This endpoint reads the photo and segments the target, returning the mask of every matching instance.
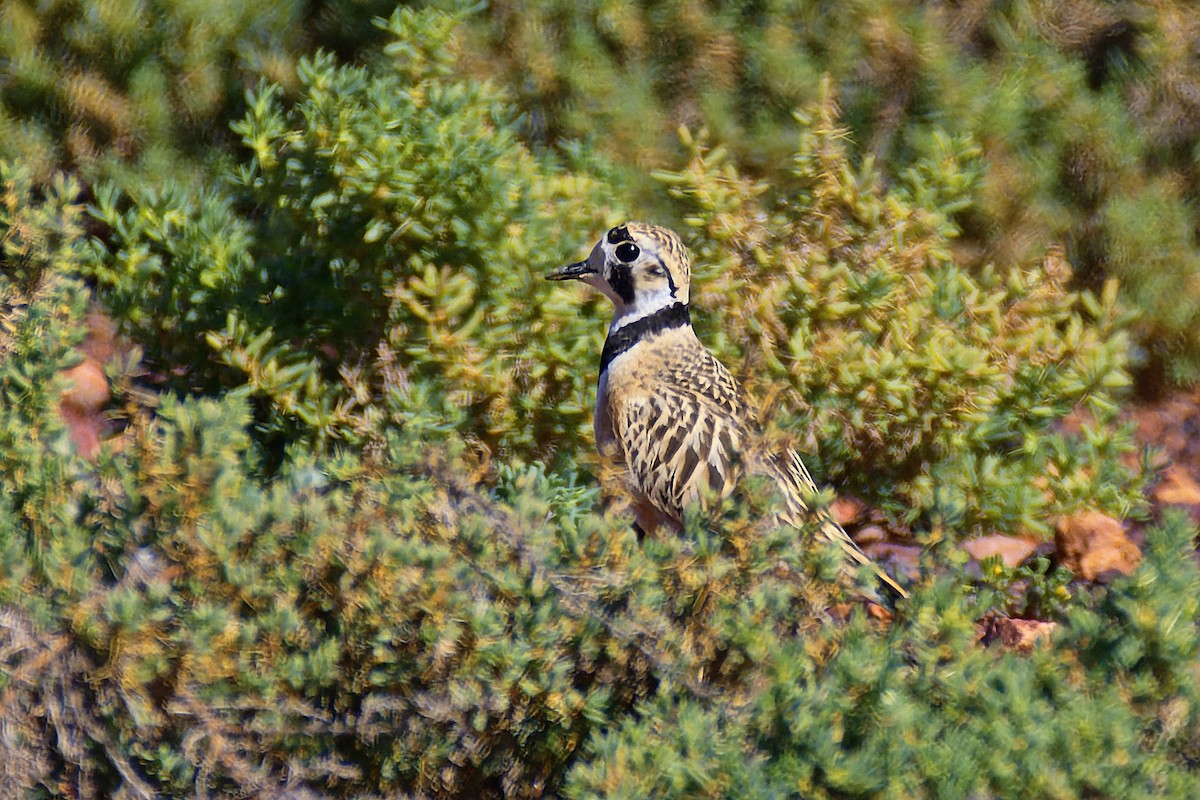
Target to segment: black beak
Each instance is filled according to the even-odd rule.
[[[581,279],[587,276],[597,274],[595,270],[590,266],[588,260],[577,262],[558,268],[546,275],[546,279],[559,281],[573,279]]]

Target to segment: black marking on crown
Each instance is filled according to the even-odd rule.
[[[670,329],[690,325],[690,315],[688,305],[681,303],[676,303],[626,325],[608,335],[601,354],[600,372],[602,375],[613,359],[626,352],[643,339]]]
[[[626,304],[632,304],[635,296],[635,289],[632,269],[630,265],[619,263],[612,267],[608,281],[614,292]]]
[[[616,244],[623,241],[634,241],[632,236],[625,225],[621,225],[611,229],[608,233],[606,238],[609,244]]]

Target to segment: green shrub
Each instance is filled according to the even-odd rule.
[[[210,157],[229,141],[227,118],[240,105],[243,89],[262,76],[291,85],[298,51],[305,45],[304,8],[290,0],[249,5],[229,2],[196,4],[161,2],[138,3],[58,0],[48,3],[7,0],[0,7],[0,55],[6,63],[6,81],[0,91],[0,158],[22,162],[43,182],[57,170],[72,169],[90,181],[113,177],[133,183],[170,176],[194,180]]]
[[[418,425],[393,429],[375,460],[296,458],[265,484],[246,461],[248,410],[243,402],[164,399],[154,416],[139,414],[120,436],[120,447],[89,469],[67,452],[51,453],[54,469],[75,475],[42,494],[38,511],[6,502],[0,529],[10,567],[0,579],[0,594],[11,607],[0,615],[5,671],[6,787],[60,796],[68,785],[86,793],[176,796],[282,791],[348,797],[410,793],[431,796],[729,796],[747,791],[820,797],[925,794],[1185,796],[1199,787],[1194,773],[1197,583],[1190,529],[1177,518],[1147,533],[1148,557],[1141,571],[1071,613],[1054,643],[1024,659],[975,646],[977,608],[962,586],[947,577],[921,585],[886,632],[856,614],[847,627],[822,613],[840,591],[826,580],[831,565],[791,530],[761,530],[736,552],[725,546],[747,522],[737,509],[711,532],[695,524],[686,536],[639,543],[625,524],[578,512],[595,504],[596,493],[538,469],[511,468],[491,496],[477,489],[479,466],[460,445]],[[31,536],[46,514],[67,520],[46,537]],[[34,417],[33,408],[8,403],[0,412]],[[46,454],[16,453],[17,467]]]
[[[70,185],[44,204],[30,197],[28,181],[9,181],[4,279],[47,295],[4,308],[4,326],[22,359],[4,362],[0,430],[7,432],[0,542],[9,564],[0,580],[0,656],[4,657],[5,793],[162,796],[306,790],[344,796],[405,791],[461,796],[536,795],[553,789],[591,731],[668,680],[700,688],[729,662],[727,633],[696,628],[719,596],[734,596],[762,570],[774,570],[795,538],[783,532],[764,538],[744,562],[732,562],[713,538],[701,554],[681,538],[641,551],[627,526],[593,516],[596,492],[538,469],[506,468],[492,497],[478,488],[481,466],[440,420],[407,413],[399,393],[383,400],[397,420],[371,458],[311,456],[296,449],[271,480],[261,480],[249,444],[250,409],[238,398],[179,400],[165,393],[150,410],[130,394],[127,423],[92,465],[72,454],[57,416],[55,379],[80,337],[83,285],[74,279],[81,239]],[[29,392],[19,374],[35,365],[43,387]]]
[[[1133,577],[1121,581],[1092,608],[1076,608],[1052,642],[1027,656],[1001,655],[973,646],[976,633],[962,595],[945,580],[920,590],[901,620],[883,636],[858,620],[846,628],[827,624],[811,636],[773,638],[760,628],[756,663],[759,691],[747,699],[706,703],[679,689],[661,691],[619,726],[596,734],[569,776],[564,792],[567,797],[966,797],[1191,796],[1200,788],[1194,770],[1197,728],[1195,594],[1200,580],[1192,554],[1193,527],[1177,516],[1147,533],[1147,562]]]
[[[1119,277],[1127,299],[1145,313],[1135,328],[1142,349],[1138,361],[1147,391],[1159,380],[1191,381],[1200,373],[1200,292],[1193,279],[1200,247],[1197,237],[1195,155],[1200,144],[1196,98],[1200,69],[1193,45],[1200,30],[1189,3],[1119,4],[1093,2],[961,4],[886,2],[840,4],[835,11],[807,0],[748,3],[644,2],[624,4],[543,0],[515,6],[498,2],[470,20],[470,69],[494,79],[499,70],[530,117],[529,136],[542,142],[584,137],[627,169],[642,205],[662,212],[655,189],[644,180],[647,165],[667,165],[680,157],[673,131],[681,124],[710,130],[743,173],[765,179],[785,198],[796,187],[788,168],[796,129],[792,111],[819,101],[822,76],[831,76],[845,110],[843,118],[867,158],[891,181],[931,154],[928,141],[941,130],[979,143],[986,168],[975,202],[955,213],[966,234],[957,247],[967,267],[997,262],[1003,269],[1029,264],[1053,244],[1064,244],[1083,284],[1096,288],[1108,277]]]
[[[153,417],[141,413],[120,437],[121,447],[88,470],[67,452],[51,453],[56,468],[76,475],[42,495],[38,512],[76,521],[38,539],[32,509],[6,503],[0,533],[11,566],[0,580],[0,595],[16,609],[0,613],[6,741],[6,791],[177,796],[281,791],[347,797],[409,793],[430,796],[714,796],[791,794],[816,797],[925,794],[1186,796],[1198,788],[1194,764],[1197,567],[1189,556],[1193,531],[1177,518],[1147,533],[1148,558],[1139,572],[1071,613],[1054,643],[1024,659],[975,646],[977,607],[958,583],[946,578],[923,584],[885,632],[856,615],[847,627],[822,613],[839,591],[824,579],[830,565],[791,530],[762,531],[736,554],[724,544],[746,521],[736,511],[713,531],[694,525],[686,536],[639,543],[625,524],[578,512],[595,504],[595,493],[537,469],[508,469],[492,497],[477,489],[478,462],[419,425],[393,429],[376,460],[297,458],[266,484],[246,461],[248,413],[243,402],[165,399]],[[33,415],[31,408],[9,403],[0,412]],[[40,558],[61,567],[28,570]]]
[[[345,61],[376,59],[383,35],[372,20],[396,7],[385,0],[335,0],[313,3],[279,0],[250,4],[231,2],[183,3],[160,0],[140,3],[99,0],[55,0],[40,3],[6,0],[0,4],[0,56],[6,65],[6,79],[0,89],[0,158],[25,164],[38,183],[68,169],[90,185],[113,179],[130,189],[161,183],[167,178],[198,187],[208,184],[229,165],[235,137],[230,136],[228,121],[245,111],[244,93],[264,79],[293,91],[297,90],[296,68],[300,58],[318,45],[329,48]]]
[[[29,173],[0,162],[0,396],[0,524],[4,529],[0,543],[8,574],[6,590],[0,591],[0,605],[17,604],[37,610],[55,594],[78,592],[87,587],[88,576],[75,573],[72,567],[92,549],[90,529],[79,521],[79,510],[64,502],[81,472],[81,463],[73,458],[68,429],[57,413],[61,394],[67,386],[60,373],[81,360],[74,348],[83,338],[88,296],[79,275],[83,250],[83,207],[77,203],[78,185],[66,179],[55,180],[42,198],[35,198]],[[26,579],[38,589],[31,597],[19,588]]]
[[[1128,315],[1118,307],[1115,283],[1107,283],[1099,297],[1069,289],[1070,269],[1059,254],[1049,253],[1042,265],[969,271],[954,258],[955,212],[970,203],[979,175],[979,151],[969,141],[942,136],[931,141],[932,155],[919,161],[886,191],[872,165],[852,168],[830,97],[805,115],[792,177],[800,189],[783,201],[737,171],[720,148],[712,150],[685,136],[694,156],[684,171],[660,174],[675,196],[699,262],[694,306],[704,337],[723,351],[736,353],[743,374],[781,399],[780,426],[794,429],[822,472],[857,493],[867,494],[908,520],[956,529],[1045,531],[1048,516],[1093,507],[1122,517],[1139,509],[1139,484],[1123,463],[1133,449],[1130,433],[1115,422],[1118,400],[1127,386]],[[1058,423],[1079,408],[1095,416],[1080,435],[1070,435]]]
[[[623,518],[599,514],[588,410],[607,305],[540,280],[546,268],[577,257],[616,215],[623,179],[587,146],[535,152],[518,140],[516,114],[504,91],[463,78],[453,15],[399,10],[387,24],[386,57],[364,67],[317,55],[302,62],[294,102],[264,84],[236,128],[250,155],[201,193],[190,180],[96,188],[88,239],[76,183],[0,168],[0,730],[0,796],[588,797],[593,796],[1197,796],[1197,571],[1192,528],[1174,516],[1146,532],[1146,559],[1134,576],[1049,601],[1062,573],[1013,572],[1035,585],[1025,609],[1056,614],[1059,632],[1025,658],[980,647],[978,625],[1010,587],[993,577],[978,595],[951,571],[958,536],[995,528],[1039,530],[1050,515],[1078,507],[1136,511],[1141,477],[1122,468],[1129,437],[1109,419],[1124,384],[1127,320],[1107,285],[1097,295],[1072,291],[1060,260],[969,272],[955,252],[959,222],[977,207],[980,154],[970,135],[932,135],[889,187],[848,152],[828,93],[802,118],[786,195],[775,195],[693,140],[688,168],[660,174],[696,255],[700,331],[763,401],[827,476],[910,520],[927,547],[912,594],[887,625],[856,610],[835,554],[765,516],[765,487],[752,486],[708,519],[692,516],[682,536],[638,540]],[[113,430],[93,462],[75,455],[57,405],[93,296],[119,323],[135,349],[111,365]],[[1096,419],[1073,436],[1057,422],[1078,407]]]
[[[265,86],[251,96],[248,115],[235,125],[253,159],[231,174],[228,189],[200,195],[174,189],[127,196],[101,189],[94,214],[111,229],[105,245],[96,249],[91,270],[125,330],[145,345],[149,361],[164,377],[172,366],[187,364],[186,373],[166,385],[210,392],[239,385],[260,404],[264,436],[285,442],[305,436],[363,439],[378,428],[370,407],[393,389],[448,419],[471,420],[471,433],[501,451],[550,454],[558,444],[575,445],[590,424],[583,400],[593,375],[577,366],[589,362],[599,326],[541,279],[608,215],[604,203],[613,190],[586,171],[586,156],[576,165],[529,152],[515,137],[516,115],[497,88],[455,76],[454,16],[401,10],[388,23],[390,58],[375,69],[342,66],[323,53],[301,62],[299,102],[285,106],[278,87]]]
[[[164,387],[210,393],[228,389],[251,398],[268,465],[277,465],[290,442],[369,441],[419,408],[501,456],[571,463],[590,458],[591,369],[607,310],[602,300],[556,289],[540,278],[547,267],[572,258],[614,217],[602,203],[615,187],[584,150],[572,165],[531,153],[515,139],[515,117],[500,92],[455,76],[454,16],[400,11],[388,23],[395,60],[374,68],[338,67],[325,55],[303,63],[300,102],[285,108],[278,89],[263,87],[236,128],[254,155],[225,191],[199,195],[170,189],[129,198],[101,189],[95,213],[111,231],[90,266],[114,315],[145,350]],[[979,152],[968,139],[934,136],[922,158],[886,193],[872,167],[853,168],[828,97],[802,124],[789,198],[782,200],[694,142],[690,167],[660,176],[676,195],[675,212],[688,221],[698,262],[698,316],[705,337],[757,387],[785,385],[787,406],[805,417],[780,420],[801,430],[825,475],[907,517],[960,529],[1044,530],[1047,516],[1088,506],[1123,516],[1137,511],[1137,486],[1121,462],[1131,448],[1127,433],[1111,427],[1118,392],[1126,386],[1127,318],[1118,308],[1112,283],[1098,297],[1069,290],[1070,270],[1059,256],[1038,267],[970,272],[954,258],[955,214],[971,205],[980,181]],[[1085,436],[1067,436],[1056,423],[1081,405],[1098,417]],[[379,413],[382,399],[395,392],[405,410],[398,418]]]

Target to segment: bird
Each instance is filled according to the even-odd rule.
[[[602,292],[616,307],[600,357],[596,405],[593,418],[596,443],[602,455],[615,460],[626,477],[638,537],[653,535],[659,528],[679,533],[689,504],[724,500],[746,476],[761,476],[775,483],[784,501],[780,516],[784,522],[800,528],[815,512],[820,535],[841,549],[849,566],[870,566],[886,593],[904,598],[908,592],[873,562],[824,509],[812,510],[817,487],[799,455],[788,447],[779,453],[766,442],[741,387],[726,367],[702,343],[692,327],[690,302],[691,262],[686,247],[676,232],[654,224],[630,221],[610,229],[596,244],[586,259],[552,270],[545,278],[556,281],[578,280]]]

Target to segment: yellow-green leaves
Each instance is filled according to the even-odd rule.
[[[1132,450],[1126,431],[1101,425],[1103,443],[1065,434],[1058,426],[1063,418],[1083,406],[1107,420],[1129,379],[1126,369],[1129,316],[1120,309],[1111,283],[1098,295],[1070,290],[1070,270],[1060,249],[1020,268],[971,270],[956,259],[954,214],[971,203],[980,178],[978,148],[967,139],[934,134],[928,154],[916,161],[899,186],[885,189],[869,162],[855,169],[852,148],[838,122],[832,96],[798,117],[803,125],[794,170],[807,192],[790,200],[764,193],[700,140],[686,136],[693,158],[687,167],[662,179],[692,225],[689,242],[698,256],[693,317],[704,336],[728,357],[745,359],[740,374],[765,395],[787,386],[776,413],[798,432],[834,481],[878,498],[911,520],[951,517],[957,529],[1045,530],[1046,515],[1098,504],[1114,513],[1136,506],[1138,478],[1128,475],[1089,497],[1076,482],[1052,480],[1070,453],[1071,470],[1122,476],[1121,454]]]

